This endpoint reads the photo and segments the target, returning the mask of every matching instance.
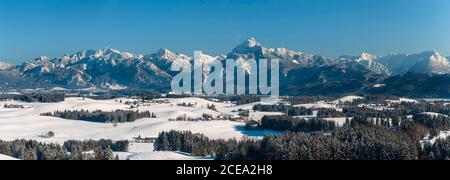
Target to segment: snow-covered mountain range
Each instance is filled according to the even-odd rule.
[[[386,56],[378,57],[364,52],[361,56],[341,56],[338,60],[351,61],[355,61],[364,65],[370,69],[380,73],[385,73],[389,75],[401,75],[409,72],[439,74],[450,74],[450,63],[448,59],[442,55],[435,51],[426,51],[421,53],[415,54],[391,54]]]
[[[13,67],[14,65],[0,61],[0,70],[6,70]]]
[[[290,50],[283,48],[267,48],[263,46],[253,38],[250,38],[239,45],[230,52],[227,57],[229,59],[252,59],[250,58],[259,59],[279,59],[282,67],[285,73],[290,70],[294,68],[305,67],[310,67],[326,65],[332,65],[332,60],[319,55],[314,55],[296,51]]]
[[[100,88],[109,89],[142,88],[161,91],[167,91],[170,86],[170,81],[177,72],[171,71],[171,65],[175,62],[187,67],[193,60],[191,56],[173,52],[167,49],[161,49],[152,54],[144,55],[123,52],[109,48],[97,50],[85,50],[69,55],[67,54],[59,58],[40,57],[19,65],[12,65],[5,63],[0,63],[0,88],[35,88],[39,87],[48,88],[54,87],[75,88]],[[356,56],[346,55],[334,60],[322,56],[280,48],[267,48],[253,38],[249,38],[226,55],[215,56],[204,54],[200,56],[202,62],[208,63],[215,60],[236,59],[242,62],[242,68],[246,68],[245,59],[280,59],[282,81],[288,86],[306,83],[308,87],[313,87],[333,83],[342,85],[350,82],[354,82],[352,89],[358,89],[371,87],[373,83],[379,82],[388,77],[402,75],[410,72],[426,74],[450,74],[450,62],[446,57],[435,51],[427,51],[416,54],[392,54],[385,56],[377,56],[366,53]]]

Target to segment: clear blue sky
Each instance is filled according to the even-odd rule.
[[[191,55],[194,50],[202,50],[211,54],[226,53],[242,41],[253,36],[267,47],[281,47],[323,55],[334,58],[342,54],[358,54],[365,51],[379,55],[384,55],[392,52],[399,53],[411,53],[426,50],[436,50],[446,55],[450,55],[450,0],[445,0],[0,0],[0,60],[15,63],[19,63],[43,55],[55,57],[85,49],[97,49],[107,47],[134,53],[148,54],[162,47]]]

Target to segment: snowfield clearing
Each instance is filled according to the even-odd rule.
[[[271,131],[246,131],[243,123],[225,120],[192,122],[190,121],[169,121],[169,118],[175,118],[184,114],[194,117],[201,117],[204,113],[214,115],[212,116],[225,115],[237,116],[236,110],[251,107],[254,105],[234,106],[231,104],[213,102],[198,98],[168,99],[167,102],[162,104],[152,103],[148,106],[141,106],[132,110],[147,111],[155,113],[158,117],[154,119],[142,119],[129,123],[119,123],[116,127],[112,124],[85,122],[87,121],[68,120],[52,117],[40,116],[41,113],[69,110],[92,110],[112,111],[120,109],[125,110],[129,110],[130,106],[125,104],[126,101],[136,101],[131,99],[97,100],[78,98],[66,98],[65,102],[55,103],[27,103],[15,101],[0,102],[0,139],[4,140],[27,139],[35,140],[46,143],[57,143],[61,144],[68,140],[104,139],[121,140],[132,140],[140,135],[143,137],[157,137],[160,132],[173,130],[188,131],[195,133],[201,133],[213,139],[228,139],[233,138],[240,139],[244,137],[259,138],[267,134],[278,134],[277,132]],[[139,152],[135,152],[131,151],[127,154],[119,154],[121,158],[126,159],[192,159],[192,157],[177,153],[169,152],[153,152],[153,146],[144,152],[141,147]],[[14,109],[4,108],[4,104],[9,104],[22,105],[26,107],[22,109]],[[176,105],[183,102],[197,104],[193,107],[184,107]],[[51,138],[45,138],[43,135],[50,131],[54,132],[55,136]],[[215,104],[217,111],[214,111],[207,108],[208,105]],[[260,116],[258,113],[252,116]]]
[[[363,99],[364,99],[364,97],[358,96],[345,96],[347,97],[343,97],[335,101],[332,102],[335,104],[345,103],[349,102],[350,103],[356,100]]]
[[[172,152],[156,151],[152,151],[154,150],[153,143],[132,143],[130,146],[129,152],[117,152],[113,153],[118,156],[120,160],[211,160],[211,158],[203,158],[193,157],[188,154],[180,152]]]

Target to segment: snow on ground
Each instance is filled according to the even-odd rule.
[[[345,125],[347,118],[343,117],[345,118],[324,118],[324,120],[331,121],[335,122],[338,128],[339,127],[343,127]],[[351,120],[354,118],[349,118],[347,119]]]
[[[294,105],[294,107],[304,107],[310,109],[312,108],[313,109],[325,108],[326,109],[337,109],[336,104],[331,104],[327,103],[324,101],[319,101],[319,102],[307,104],[304,104]]]
[[[398,99],[400,100],[387,100],[387,102],[396,103],[418,103],[418,101],[413,99],[403,98]]]
[[[18,159],[8,156],[1,154],[0,155],[0,160],[18,160]]]
[[[204,134],[213,139],[228,139],[233,138],[240,139],[246,137],[259,139],[268,134],[279,134],[279,132],[258,130],[252,131],[248,131],[244,129],[245,124],[226,120],[210,121],[200,121],[196,122],[188,121],[169,121],[169,118],[174,118],[185,114],[191,117],[200,117],[205,113],[215,116],[222,115],[230,115],[237,116],[237,109],[252,108],[254,104],[239,106],[235,106],[228,104],[208,101],[203,99],[197,98],[167,99],[169,103],[152,103],[146,106],[140,106],[134,110],[154,112],[158,117],[154,119],[143,119],[128,123],[119,123],[115,128],[113,124],[85,122],[87,121],[68,120],[52,117],[39,116],[40,114],[48,112],[68,110],[92,110],[112,111],[120,109],[125,110],[129,110],[130,106],[125,104],[126,101],[133,102],[137,100],[131,99],[97,100],[78,98],[66,98],[65,102],[53,103],[27,103],[15,101],[0,102],[0,139],[4,140],[27,139],[31,139],[46,143],[57,143],[61,144],[68,140],[104,139],[121,140],[133,140],[134,137],[157,137],[160,132],[173,130],[188,131]],[[182,159],[187,160],[200,159],[178,152],[153,152],[153,144],[135,144],[131,145],[129,152],[114,152],[121,159],[129,159],[133,160],[138,159],[159,160],[163,159],[174,160]],[[12,109],[4,108],[4,104],[24,105],[27,108],[19,109]],[[52,131],[56,134],[53,138],[44,138],[43,134]],[[182,107],[177,105],[184,102],[187,103],[197,104],[193,107]],[[214,111],[207,108],[208,105],[214,104],[218,111]],[[263,113],[253,113],[252,116],[256,118],[262,117]]]
[[[437,117],[442,116],[443,117],[447,117],[449,116],[444,114],[432,112],[425,112],[421,114],[432,116],[430,117]]]
[[[39,116],[41,113],[52,112],[58,110],[94,110],[113,111],[119,109],[127,110],[130,106],[120,103],[119,99],[115,100],[97,100],[77,98],[67,98],[65,102],[55,103],[27,103],[12,101],[6,102],[9,104],[15,104],[24,105],[30,108],[20,109],[5,109],[0,103],[0,139],[6,140],[23,139],[33,139],[42,142],[48,142],[61,143],[72,139],[76,140],[95,139],[130,140],[140,135],[144,137],[157,137],[160,132],[174,130],[187,130],[197,133],[201,133],[213,139],[226,139],[233,138],[240,139],[244,137],[252,137],[259,138],[267,134],[276,134],[276,132],[270,131],[245,131],[243,123],[227,121],[173,122],[168,121],[169,117],[186,113],[200,117],[204,113],[215,115],[225,114],[238,115],[234,110],[239,109],[239,106],[232,107],[230,104],[212,102],[202,99],[196,98],[168,99],[169,103],[161,104],[152,104],[149,106],[141,106],[137,109],[141,111],[151,111],[157,115],[157,119],[143,119],[128,123],[121,123],[116,127],[111,124],[61,119],[61,118]],[[194,107],[180,107],[176,105],[181,102],[194,102],[198,104]],[[47,139],[41,136],[50,131],[55,132],[55,137]],[[207,109],[207,104],[215,104],[218,112]],[[121,99],[123,102],[127,99]]]
[[[428,143],[433,144],[437,141],[435,140],[442,139],[448,139],[446,138],[450,137],[450,131],[441,131],[439,135],[431,139],[430,140],[429,136],[423,139],[420,143],[423,145],[424,143]]]

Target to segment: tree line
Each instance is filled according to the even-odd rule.
[[[307,120],[301,118],[297,118],[288,116],[264,116],[261,121],[260,128],[278,131],[284,131],[305,132],[328,131],[333,131],[336,127],[336,123],[332,121],[329,121],[317,118],[314,118]]]
[[[325,134],[320,132],[312,133],[303,133],[291,132],[276,136],[270,135],[265,137],[261,140],[249,139],[243,139],[239,141],[235,139],[227,140],[211,140],[202,135],[189,132],[178,132],[176,131],[164,132],[159,135],[157,143],[154,144],[157,151],[179,151],[190,153],[194,156],[212,156],[217,160],[412,160],[437,158],[448,152],[440,153],[442,149],[448,148],[448,143],[443,145],[439,144],[435,147],[424,150],[420,146],[419,142],[412,139],[403,130],[395,128],[359,126],[335,129],[331,134]]]
[[[65,99],[65,95],[63,94],[59,94],[55,93],[57,94],[35,94],[19,95],[15,95],[13,99],[17,101],[30,102],[37,102],[46,103],[63,102]]]
[[[430,130],[431,134],[432,138],[433,137],[438,134],[439,134],[440,131],[445,131],[450,130],[450,119],[449,117],[441,116],[432,116],[425,114],[418,114],[413,116],[413,121],[414,121],[423,125]]]
[[[63,111],[59,111],[44,113],[40,115],[45,116],[57,117],[65,119],[74,120],[80,120],[92,122],[105,123],[118,123],[133,122],[139,119],[146,118],[156,118],[155,114],[148,111],[141,112],[139,111],[134,111],[118,110],[111,112],[106,112],[98,110],[91,112],[87,110],[78,110],[72,111],[67,110]]]
[[[128,149],[128,141],[123,141],[113,142],[110,140],[104,140],[96,141],[92,140],[86,141],[67,141],[64,145],[52,144],[47,144],[35,141],[36,140],[25,140],[3,141],[0,140],[0,154],[2,154],[23,160],[118,160],[118,156],[114,156],[113,151],[122,151]]]
[[[210,140],[209,138],[201,134],[195,134],[189,131],[185,131],[181,132],[172,130],[168,132],[161,132],[156,140],[154,144],[155,150],[160,151],[178,151],[190,153],[194,156],[202,156],[213,155],[217,150],[218,145],[219,141]]]
[[[313,110],[308,108],[302,107],[298,107],[287,105],[281,104],[271,105],[256,104],[253,108],[254,111],[267,112],[279,112],[284,113],[289,116],[302,116],[311,115],[313,114]]]

